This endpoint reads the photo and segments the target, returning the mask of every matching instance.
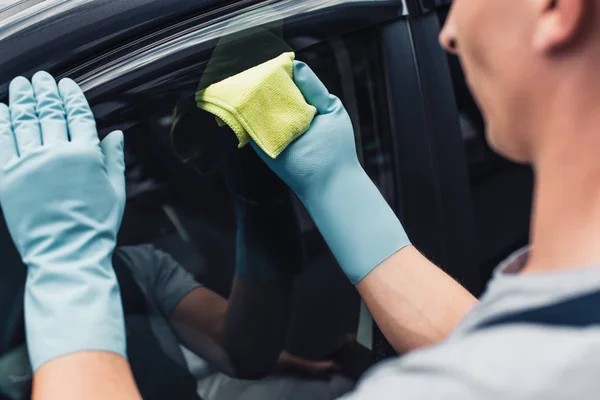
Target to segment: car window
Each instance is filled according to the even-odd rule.
[[[127,319],[129,357],[142,392],[160,398],[185,398],[197,389],[200,398],[237,398],[244,392],[255,390],[265,398],[284,398],[279,391],[296,392],[296,398],[334,398],[353,387],[359,358],[354,339],[358,324],[359,296],[344,276],[301,202],[269,171],[249,146],[238,150],[234,133],[226,127],[219,127],[213,115],[198,110],[193,97],[204,79],[211,83],[266,60],[286,49],[296,50],[296,59],[307,63],[330,90],[342,100],[352,119],[360,161],[391,205],[395,203],[395,184],[386,90],[376,27],[362,28],[347,34],[325,37],[286,23],[261,26],[258,30],[280,38],[274,49],[267,49],[264,40],[254,37],[256,30],[242,31],[240,52],[220,59],[223,63],[206,78],[224,37],[196,45],[191,53],[152,63],[119,79],[97,83],[88,93],[102,138],[115,128],[125,131],[127,204],[113,262],[119,279]],[[11,267],[3,268],[0,295],[0,319],[7,321],[2,351],[23,349],[22,310],[17,301],[26,275],[6,231],[2,240]],[[285,290],[282,304],[259,304],[260,296],[277,295],[276,282],[239,284],[236,272],[243,263],[262,264],[292,272],[293,281]],[[278,326],[269,327],[273,314],[285,309],[289,300],[289,315],[283,319],[288,324],[273,366],[263,367],[268,354],[253,354],[253,347],[278,341]],[[10,398],[24,398],[29,382],[0,382],[0,391]],[[269,369],[271,378],[261,384],[235,378],[252,378]],[[248,327],[246,331],[231,330],[232,325]]]
[[[118,96],[125,99],[145,98],[134,110],[120,106],[102,116],[100,126],[130,125],[125,134],[128,151],[128,191],[130,198],[120,235],[121,244],[136,245],[149,242],[172,255],[202,284],[225,297],[230,297],[239,246],[238,236],[240,227],[235,212],[236,202],[230,190],[227,174],[217,165],[223,160],[209,149],[220,139],[206,137],[186,144],[209,147],[193,165],[183,165],[171,147],[174,106],[184,101],[197,86],[200,75],[185,63],[177,65],[185,69],[162,74],[153,81],[133,86]],[[299,263],[291,298],[292,304],[285,345],[286,352],[308,360],[328,360],[351,344],[348,338],[357,331],[359,298],[340,270],[305,209],[292,193],[287,192],[287,197],[293,212],[286,215],[280,243],[270,246],[287,247],[288,254],[283,256],[282,262]],[[372,31],[364,31],[352,35],[314,44],[297,53],[297,58],[309,64],[331,91],[342,99],[352,118],[363,164],[389,198],[393,194],[392,158],[387,143],[390,139],[386,130],[385,93],[377,59],[376,34]],[[184,134],[201,135],[211,129],[231,147],[235,147],[235,138],[231,131],[217,129],[212,115],[200,115],[186,126]],[[266,232],[273,226],[266,220],[263,225],[255,224],[253,234],[270,238]],[[242,163],[250,170],[257,168],[255,155],[251,152]],[[259,190],[268,191],[268,180],[262,185],[258,182]],[[95,108],[110,107],[111,103],[98,103]],[[166,78],[175,85],[160,83]]]

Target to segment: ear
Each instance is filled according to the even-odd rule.
[[[554,52],[566,47],[575,42],[582,31],[586,22],[586,12],[590,12],[591,1],[586,0],[536,0],[536,19],[534,33],[534,46],[539,52],[546,53]]]

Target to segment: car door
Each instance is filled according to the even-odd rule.
[[[313,1],[169,2],[159,0],[126,2],[52,2],[39,10],[46,19],[44,26],[30,14],[19,24],[14,17],[6,33],[0,35],[0,49],[10,56],[0,76],[0,97],[4,97],[9,79],[16,74],[28,75],[43,67],[57,76],[69,75],[82,85],[94,110],[101,136],[116,128],[126,131],[128,202],[119,244],[153,243],[171,254],[202,283],[227,296],[230,285],[235,257],[235,226],[230,200],[217,173],[201,175],[181,164],[169,143],[174,106],[194,93],[216,45],[236,20],[235,33],[274,23],[281,23],[284,40],[301,60],[308,63],[331,91],[342,99],[353,121],[360,158],[365,169],[402,220],[415,245],[476,294],[479,281],[471,252],[474,233],[466,164],[446,58],[436,42],[439,26],[434,11],[437,2],[397,1]],[[369,337],[369,323],[353,287],[348,283],[304,209],[297,203],[296,214],[302,230],[303,270],[296,280],[287,350],[310,360],[338,356],[345,361],[346,375],[358,377],[373,360],[393,354],[377,328]],[[15,346],[15,325],[4,333],[6,350]],[[21,275],[8,278],[17,292],[24,278],[23,269],[12,268]],[[359,324],[364,348],[354,344]]]
[[[126,127],[127,147],[136,148],[139,157],[145,157],[144,165],[162,165],[159,171],[148,171],[154,180],[173,182],[168,195],[177,199],[194,199],[195,208],[211,208],[211,233],[219,237],[218,243],[208,241],[206,237],[193,234],[203,229],[188,227],[194,250],[200,252],[207,265],[219,265],[219,268],[203,268],[195,273],[202,282],[220,293],[227,295],[232,274],[233,258],[232,244],[235,228],[227,196],[210,177],[203,181],[204,190],[196,182],[192,193],[187,179],[177,184],[176,179],[188,173],[180,170],[178,161],[167,151],[169,143],[165,140],[172,122],[173,108],[182,98],[193,94],[219,37],[209,28],[188,31],[184,37],[178,32],[158,47],[149,47],[133,57],[126,50],[119,50],[125,56],[108,64],[73,71],[70,75],[82,74],[81,83],[93,106],[103,134],[118,126]],[[298,58],[311,66],[332,92],[343,100],[353,120],[360,155],[367,171],[392,205],[396,203],[396,183],[386,84],[381,52],[380,23],[403,15],[398,2],[360,2],[304,3],[304,8],[298,8],[298,2],[275,2],[267,7],[244,13],[245,18],[254,13],[265,13],[256,19],[279,21],[283,17],[283,30],[286,42],[296,53]],[[349,335],[356,333],[359,305],[358,296],[341,272],[314,225],[301,205],[297,203],[297,213],[302,227],[305,269],[297,279],[287,350],[310,359],[322,359],[343,348]],[[126,214],[121,234],[123,243],[133,244],[151,240],[154,235],[149,233],[166,229],[162,226],[140,228],[139,219],[158,221],[158,218],[131,218]],[[130,202],[144,204],[143,209],[148,207],[145,198],[156,198],[155,194],[148,193]],[[177,213],[191,208],[170,205]],[[135,237],[135,230],[142,231],[143,238]],[[148,136],[156,139],[151,145],[147,140]],[[176,190],[188,190],[173,196]],[[136,207],[127,207],[133,213]],[[187,222],[195,219],[185,216]],[[211,197],[202,194],[211,192]]]

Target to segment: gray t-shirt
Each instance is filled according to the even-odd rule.
[[[187,364],[184,358],[178,339],[168,321],[169,314],[185,296],[193,290],[202,286],[194,280],[193,276],[182,267],[169,255],[151,245],[140,245],[138,246],[126,246],[117,248],[116,256],[121,258],[132,274],[133,278],[138,285],[145,298],[147,311],[149,315],[151,328],[162,348],[163,352],[181,365],[187,368]]]
[[[365,375],[355,392],[343,399],[458,399],[462,400],[475,399],[532,399],[555,400],[574,399],[583,400],[600,398],[600,325],[577,326],[541,324],[522,322],[477,329],[480,324],[505,315],[552,305],[600,290],[600,267],[525,275],[515,275],[527,261],[527,249],[516,253],[497,269],[481,301],[464,319],[449,338],[440,344],[381,364]]]

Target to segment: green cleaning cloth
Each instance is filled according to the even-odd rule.
[[[293,80],[293,63],[295,56],[293,52],[286,52],[277,57],[216,83],[196,93],[196,102],[198,107],[216,116],[219,126],[227,125],[235,132],[241,148],[252,140],[270,157],[275,158],[292,142],[308,130],[316,112],[315,108],[307,103]]]

